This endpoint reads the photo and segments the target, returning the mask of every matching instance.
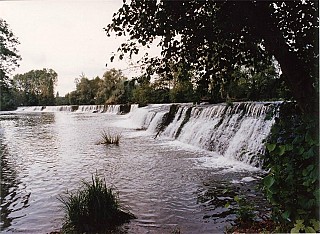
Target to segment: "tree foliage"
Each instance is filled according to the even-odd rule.
[[[118,36],[129,36],[128,42],[122,44],[118,50],[120,60],[126,53],[130,56],[138,53],[141,46],[150,46],[154,40],[160,38],[160,45],[162,49],[162,57],[154,57],[144,56],[142,61],[147,67],[147,72],[165,73],[169,76],[183,64],[193,69],[197,74],[199,86],[203,89],[208,89],[209,83],[216,83],[218,87],[228,86],[231,74],[243,66],[259,69],[258,63],[270,64],[273,58],[277,60],[280,65],[282,73],[281,78],[291,90],[293,96],[303,110],[308,111],[313,109],[317,100],[317,94],[316,85],[318,77],[318,3],[311,1],[279,1],[275,2],[267,1],[198,1],[194,0],[184,1],[165,1],[133,0],[129,2],[124,1],[123,6],[114,14],[112,23],[105,28],[108,35],[114,33]]]
[[[21,58],[19,54],[18,53],[17,47],[19,43],[18,39],[16,38],[6,22],[6,21],[0,18],[0,74],[1,82],[5,82],[5,78],[8,78],[9,73],[14,70],[15,67],[18,66],[18,62]]]
[[[16,93],[15,97],[18,105],[49,105],[54,105],[55,98],[54,97],[54,87],[57,83],[58,77],[57,73],[54,70],[45,68],[41,70],[32,70],[26,73],[22,74],[18,74],[14,76],[12,81],[14,86],[12,86]]]
[[[69,99],[69,103],[74,105],[95,104],[106,104],[125,103],[124,97],[125,90],[124,85],[127,79],[120,70],[110,69],[103,74],[102,78],[98,77],[90,80],[83,74],[75,80],[76,84],[76,90],[66,95]]]
[[[14,92],[11,88],[11,84],[9,78],[9,74],[13,71],[16,66],[18,66],[18,62],[21,58],[18,53],[17,46],[19,43],[18,39],[14,35],[6,21],[0,18],[0,110],[7,110],[15,108],[15,103],[11,98]]]
[[[108,104],[116,103],[120,102],[121,97],[124,93],[124,82],[128,79],[122,74],[121,70],[112,69],[107,71],[103,74],[103,84],[101,88],[100,86],[99,92],[100,98],[104,99]]]
[[[76,90],[70,92],[62,101],[62,98],[56,98],[56,103],[77,105],[94,104],[120,104],[137,103],[143,106],[152,103],[167,103],[171,102],[175,103],[208,101],[217,103],[228,99],[229,101],[238,100],[277,100],[291,96],[280,81],[279,77],[273,66],[265,66],[261,72],[253,72],[249,69],[240,69],[231,74],[231,78],[227,85],[223,86],[218,83],[210,82],[205,88],[195,79],[193,71],[187,71],[184,67],[180,67],[177,71],[172,73],[172,77],[168,78],[164,73],[157,78],[152,80],[150,75],[141,75],[130,80],[123,76],[120,70],[112,69],[105,72],[102,78],[98,77],[90,80],[83,74],[76,78]]]
[[[302,220],[307,227],[312,228],[314,220],[319,220],[319,206],[320,202],[319,177],[319,132],[318,119],[313,116],[307,115],[302,115],[292,103],[282,106],[279,117],[277,119],[267,143],[267,154],[265,166],[269,169],[269,173],[263,180],[263,187],[268,199],[273,206],[273,214],[276,221],[280,223],[285,227],[293,228],[295,222]],[[319,227],[314,231],[319,231]]]

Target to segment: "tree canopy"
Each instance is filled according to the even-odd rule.
[[[19,43],[18,39],[16,38],[6,22],[6,21],[0,18],[0,68],[1,82],[5,81],[4,80],[13,69],[17,66],[18,66],[18,62],[21,58],[19,54],[18,53],[17,46]]]
[[[18,39],[14,35],[5,20],[0,18],[0,110],[6,110],[16,108],[12,100],[11,101],[12,91],[10,85],[9,74],[14,70],[17,65],[18,67],[18,62],[21,58],[18,53],[17,46],[19,43]]]
[[[57,73],[53,69],[45,69],[39,70],[32,70],[26,73],[22,74],[18,74],[13,77],[12,84],[12,88],[15,92],[15,94],[11,97],[16,99],[17,105],[54,105],[55,100],[54,99],[54,87],[57,83],[58,77]]]
[[[261,70],[258,64],[271,64],[276,60],[281,68],[281,78],[290,89],[294,98],[305,112],[313,111],[318,95],[318,65],[319,61],[318,50],[318,3],[311,1],[209,1],[201,1],[192,0],[186,1],[167,1],[133,0],[129,2],[124,1],[123,5],[113,17],[112,23],[105,28],[107,35],[114,33],[118,36],[129,36],[128,42],[122,44],[118,50],[120,60],[126,53],[130,56],[138,53],[141,46],[150,46],[156,39],[160,38],[160,45],[162,49],[162,57],[149,57],[147,53],[140,62],[146,65],[148,73],[164,73],[169,77],[181,66],[195,70],[198,85],[209,86],[213,81],[227,87],[230,82],[231,74],[243,67],[254,67],[257,71]],[[111,60],[115,59],[113,54]]]

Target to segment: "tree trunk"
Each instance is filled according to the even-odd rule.
[[[267,4],[262,6],[260,5],[255,13],[260,15],[260,20],[256,21],[255,30],[261,35],[265,42],[265,46],[267,51],[274,56],[279,63],[281,68],[282,73],[282,77],[290,89],[294,98],[302,111],[307,114],[307,113],[314,114],[318,113],[318,96],[316,91],[314,82],[304,67],[308,64],[304,64],[298,57],[297,54],[291,51],[284,38],[281,32],[273,21],[269,8]]]

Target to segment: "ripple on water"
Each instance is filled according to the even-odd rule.
[[[11,117],[0,115],[1,126],[5,129],[0,136],[1,149],[7,148],[1,160],[2,170],[1,175],[4,188],[1,202],[2,220],[1,227],[8,231],[31,233],[45,233],[59,229],[62,224],[63,212],[57,197],[68,190],[73,191],[79,187],[81,180],[90,180],[93,172],[105,177],[107,184],[113,186],[118,190],[123,206],[133,212],[137,218],[124,226],[124,232],[133,233],[169,233],[178,228],[184,233],[216,233],[224,230],[224,225],[231,222],[235,217],[223,206],[225,202],[230,200],[234,194],[222,194],[225,188],[238,192],[234,188],[240,185],[230,181],[252,176],[247,173],[224,172],[221,176],[219,170],[201,165],[202,159],[211,156],[207,152],[185,148],[165,139],[154,139],[148,134],[137,134],[137,130],[123,128],[117,122],[122,116],[99,114],[71,113],[40,113],[24,115],[15,113]],[[120,146],[105,146],[96,144],[103,129],[109,129],[122,134]],[[252,183],[246,179],[241,183]]]

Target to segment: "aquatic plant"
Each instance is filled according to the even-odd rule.
[[[119,145],[120,139],[121,138],[121,134],[116,133],[114,134],[113,134],[109,131],[105,131],[104,129],[101,133],[101,141],[97,144],[103,144],[107,145],[110,144]]]
[[[74,232],[78,233],[91,232],[98,232],[115,229],[119,225],[125,222],[127,222],[135,216],[128,211],[124,211],[120,204],[118,194],[116,193],[114,188],[108,188],[104,180],[98,177],[98,175],[93,175],[91,183],[84,181],[81,183],[83,184],[82,188],[77,191],[72,193],[67,191],[65,195],[58,198],[62,203],[66,214],[65,221],[63,228],[64,232]]]

